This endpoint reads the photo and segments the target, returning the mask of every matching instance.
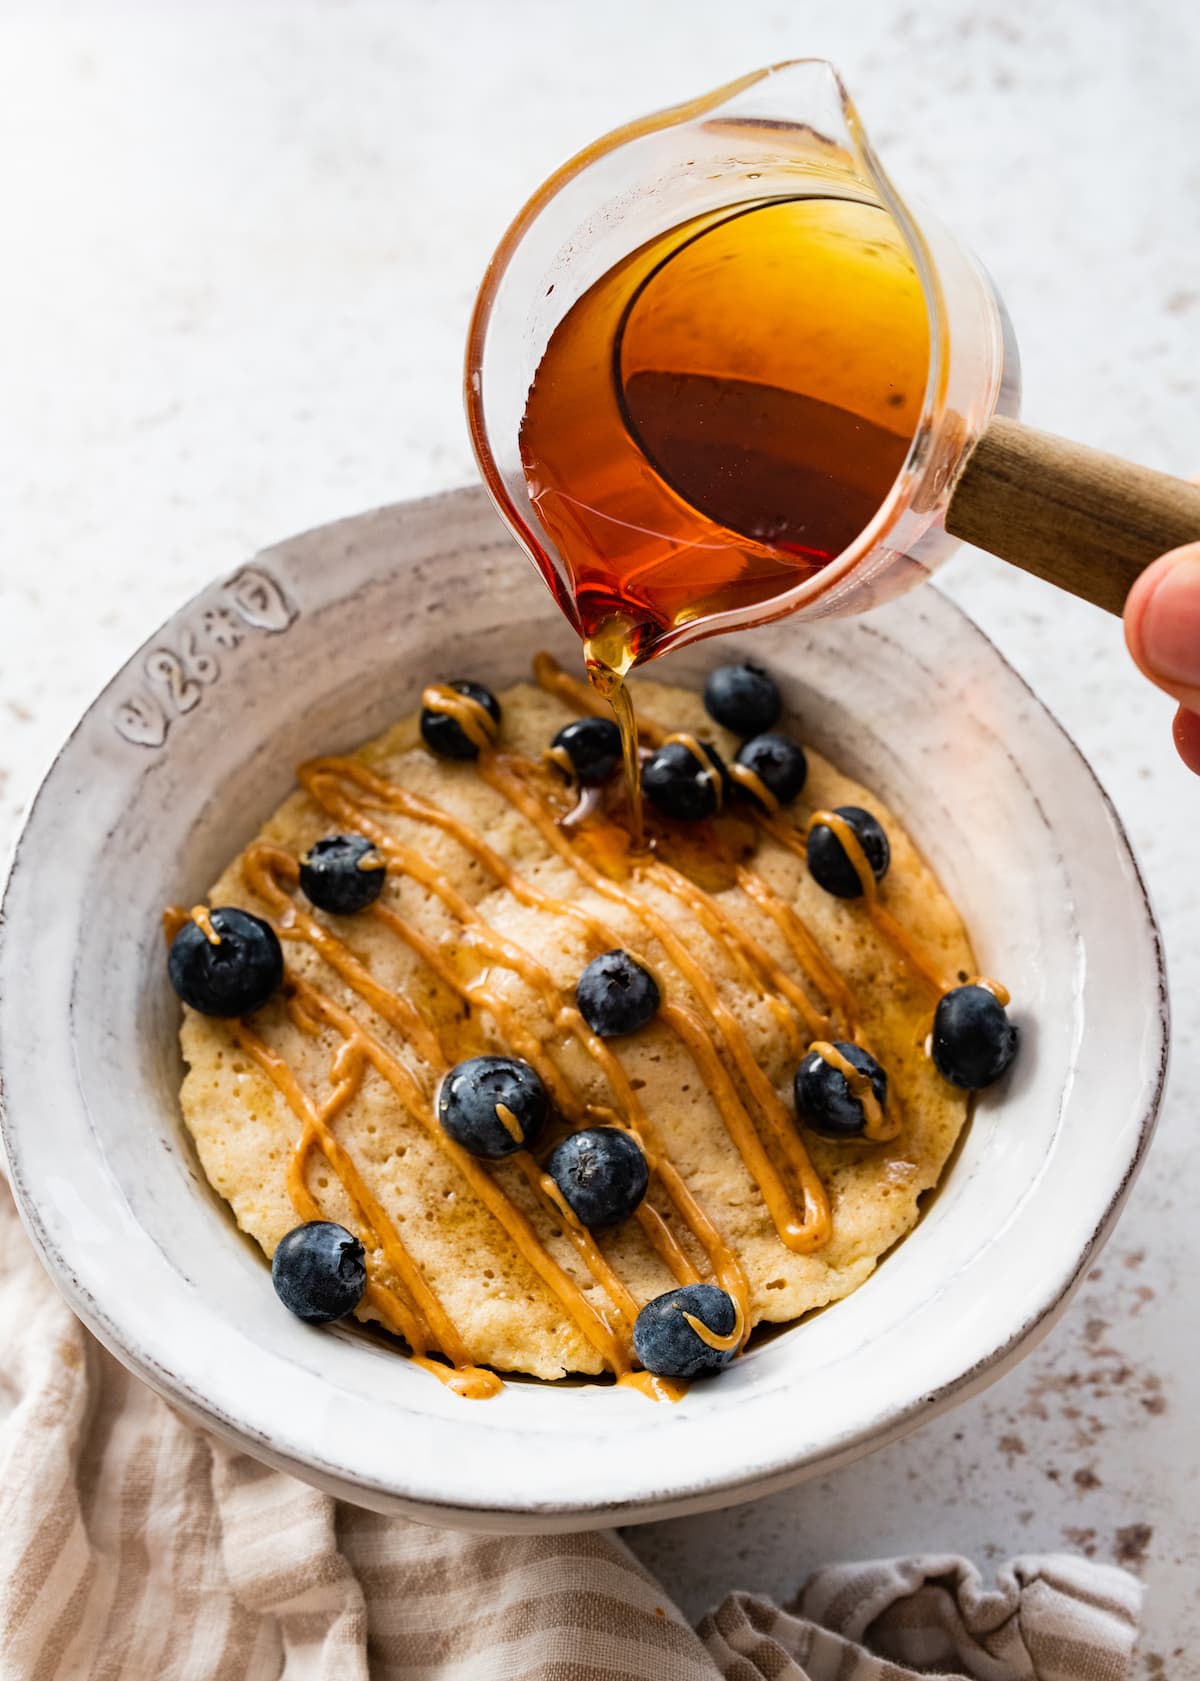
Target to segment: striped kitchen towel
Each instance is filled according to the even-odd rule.
[[[787,1610],[748,1594],[734,1594],[695,1631],[616,1536],[480,1537],[427,1528],[339,1503],[215,1441],[186,1422],[109,1357],[71,1315],[40,1270],[0,1184],[0,1681],[409,1681],[902,1681],[928,1674],[993,1681],[1119,1681],[1128,1674],[1140,1602],[1138,1583],[1122,1571],[1073,1558],[1025,1558],[1002,1569],[994,1590],[962,1559],[929,1557],[830,1567],[812,1578]]]

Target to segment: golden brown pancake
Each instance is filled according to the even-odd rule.
[[[630,1362],[630,1313],[686,1276],[713,1277],[712,1256],[679,1209],[688,1194],[744,1277],[748,1321],[789,1322],[852,1291],[917,1220],[920,1194],[936,1184],[967,1115],[967,1096],[941,1080],[923,1050],[937,996],[859,901],[837,900],[811,879],[801,854],[749,819],[742,804],[714,828],[661,844],[678,868],[628,863],[611,820],[560,827],[573,796],[542,756],[554,733],[575,714],[556,696],[524,683],[504,692],[498,759],[476,764],[434,758],[410,717],[325,772],[289,798],[212,887],[209,905],[238,905],[270,919],[284,938],[285,991],[242,1025],[184,1012],[182,1110],[208,1179],[267,1255],[301,1218],[331,1218],[364,1238],[372,1285],[358,1313],[456,1360],[549,1379],[602,1372]],[[466,1163],[445,1145],[433,1109],[444,1067],[486,1050],[535,1060],[576,1124],[637,1121],[628,1104],[639,1105],[656,1148],[645,1214],[581,1241],[541,1189],[532,1159]],[[869,808],[887,829],[893,858],[879,898],[935,972],[953,978],[975,972],[963,921],[892,811],[811,750],[806,788],[780,820],[800,834],[814,810],[850,804]],[[794,1127],[791,1080],[810,1040],[853,1037],[867,1044],[887,1070],[899,1134],[886,1144],[834,1143]],[[625,1091],[569,1019],[576,979],[592,955],[622,945],[648,962],[670,1008],[638,1034],[605,1042]],[[379,908],[339,919],[309,906],[289,864],[322,836],[359,827],[394,841]],[[729,1126],[730,1087],[781,1182],[795,1191],[794,1164],[778,1140],[778,1104],[828,1192],[832,1235],[811,1253],[786,1244]],[[737,741],[709,720],[697,693],[644,681],[633,686],[640,713],[674,730],[695,731],[732,757]],[[731,1045],[736,1034],[774,1095],[776,1131]],[[328,1151],[311,1135],[297,1161],[303,1123],[326,1106]],[[678,1023],[687,1020],[711,1049],[708,1065]],[[564,1130],[561,1125],[537,1143],[541,1161]],[[809,959],[790,910],[819,951]]]

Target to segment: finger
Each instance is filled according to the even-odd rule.
[[[1181,706],[1174,721],[1173,732],[1175,743],[1180,756],[1189,769],[1200,775],[1200,715]]]
[[[1160,557],[1139,578],[1130,593],[1124,612],[1126,641],[1133,658],[1145,675],[1193,712],[1200,712],[1200,543],[1192,543]]]

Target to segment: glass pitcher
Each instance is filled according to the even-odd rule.
[[[746,525],[709,534],[709,542],[724,542],[758,579],[754,588],[711,598],[689,594],[685,565],[673,591],[647,592],[624,664],[628,665],[698,638],[796,613],[813,616],[855,613],[917,585],[954,550],[943,524],[951,483],[966,453],[993,416],[1015,416],[1019,402],[1019,365],[1010,325],[992,282],[971,255],[930,215],[917,219],[882,171],[839,76],[828,63],[812,58],[763,69],[695,100],[629,124],[596,142],[558,170],[529,201],[503,238],[482,283],[469,332],[465,395],[472,441],[484,480],[499,510],[586,642],[603,630],[605,606],[588,596],[586,550],[595,532],[624,516],[600,494],[570,507],[570,521],[530,481],[521,446],[531,391],[553,335],[576,304],[605,277],[681,225],[712,228],[740,214],[783,203],[830,206],[853,219],[864,205],[882,214],[909,270],[928,345],[924,389],[910,393],[894,479],[819,566],[765,528],[748,536]],[[799,362],[795,375],[818,401],[829,369],[847,364],[833,313],[820,332],[801,319],[786,338]],[[609,604],[613,611],[630,609],[627,599]],[[809,307],[826,307],[810,292]],[[793,273],[799,297],[804,276]]]

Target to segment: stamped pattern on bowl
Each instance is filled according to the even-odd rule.
[[[117,733],[132,744],[153,749],[162,748],[173,720],[191,711],[201,702],[205,689],[218,681],[222,671],[221,656],[235,651],[248,635],[284,633],[299,614],[276,579],[261,565],[247,566],[222,585],[204,607],[197,606],[193,618],[181,626],[174,645],[158,644],[147,653],[143,666],[148,683],[128,693],[118,702],[113,721]]]

